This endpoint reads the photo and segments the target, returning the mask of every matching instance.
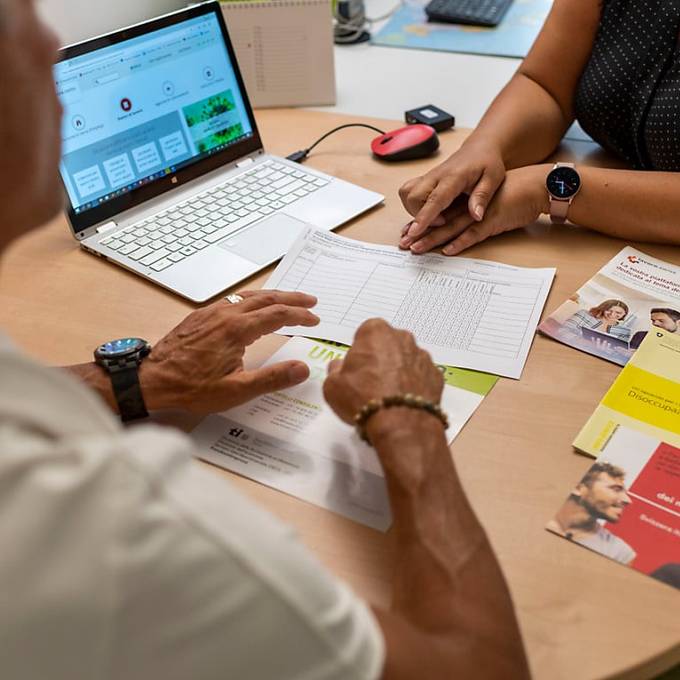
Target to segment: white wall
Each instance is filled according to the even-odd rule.
[[[149,18],[185,6],[187,0],[39,0],[43,16],[46,20],[59,35],[63,44],[71,43]]]

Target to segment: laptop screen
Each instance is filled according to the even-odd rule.
[[[142,193],[145,200],[180,183],[179,178],[187,181],[203,173],[190,172],[202,161],[222,155],[220,162],[208,164],[204,172],[243,155],[244,147],[261,146],[252,114],[218,8],[212,3],[201,12],[184,11],[96,41],[74,49],[81,54],[69,54],[69,47],[54,68],[54,78],[63,107],[61,175],[69,201],[72,222],[85,227],[138,204],[136,195]]]

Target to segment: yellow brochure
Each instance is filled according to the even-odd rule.
[[[647,334],[640,347],[623,369],[593,414],[574,441],[576,450],[597,458],[620,426],[624,426],[650,435],[680,448],[680,333],[672,333],[653,327]]]

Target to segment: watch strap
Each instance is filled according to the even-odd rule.
[[[109,372],[114,393],[119,409],[121,420],[125,422],[147,417],[148,413],[145,404],[142,393],[138,375],[138,365],[117,369]]]
[[[562,200],[554,198],[551,194],[550,199],[550,217],[553,224],[564,224],[567,220],[568,209],[571,203],[571,199]]]

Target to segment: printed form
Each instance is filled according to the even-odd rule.
[[[313,311],[321,318],[321,324],[313,329],[315,336],[351,345],[356,329],[366,320],[375,317],[383,318],[395,327],[411,331],[419,343],[439,363],[482,371],[513,378],[520,378],[555,272],[554,268],[521,268],[488,261],[432,255],[414,255],[394,247],[368,244],[309,227],[300,236],[268,280],[266,287],[289,291],[300,291],[317,296],[319,301]],[[279,332],[286,335],[309,335],[310,328],[288,327]]]
[[[300,337],[290,340],[264,364],[269,365],[293,359],[306,362],[310,369],[310,378],[300,385],[265,395],[225,412],[208,416],[192,433],[198,457],[233,472],[382,531],[391,525],[391,514],[384,474],[375,450],[360,440],[354,428],[342,422],[325,402],[322,390],[330,361],[344,357],[349,348]],[[440,366],[445,383],[441,403],[450,420],[446,434],[449,444],[455,438],[496,382],[496,377]]]

